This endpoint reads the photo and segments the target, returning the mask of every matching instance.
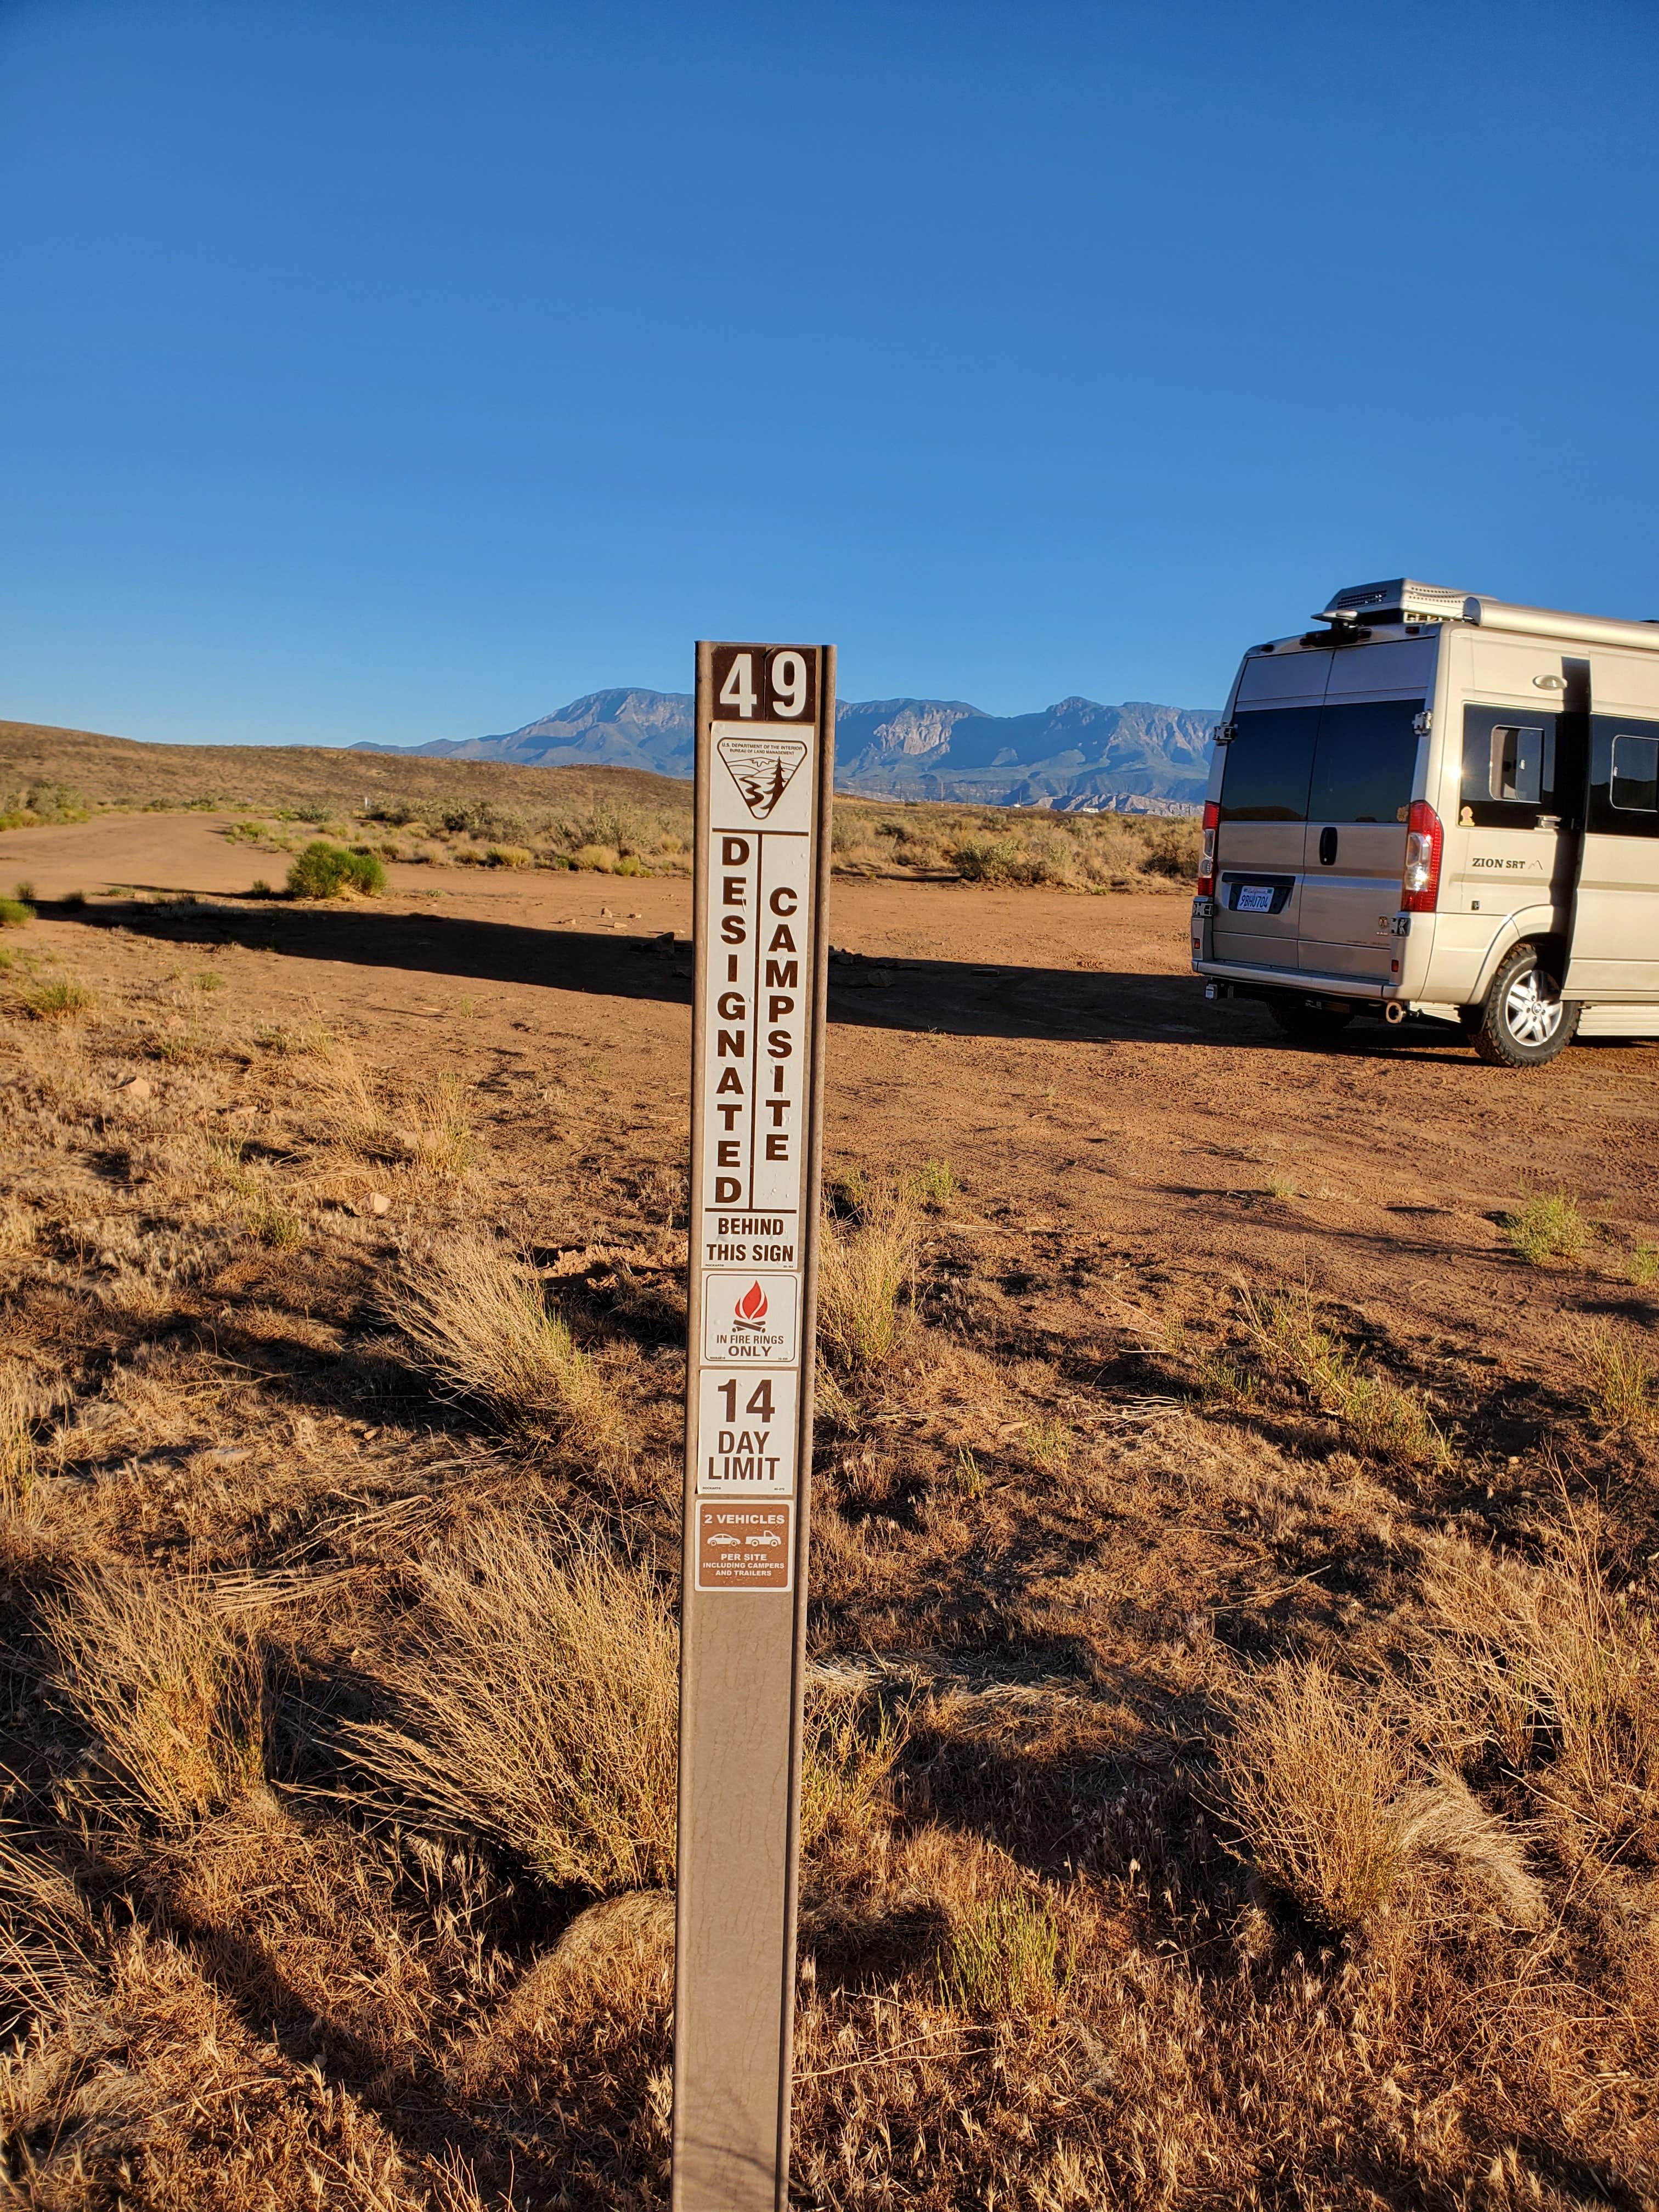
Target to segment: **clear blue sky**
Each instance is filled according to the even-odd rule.
[[[1386,6],[892,0],[814,7],[597,0],[0,0],[0,714],[175,740],[412,743],[507,729],[586,690],[623,682],[685,690],[696,635],[836,640],[846,697],[939,694],[1019,712],[1070,694],[1216,703],[1243,645],[1297,623],[1338,584],[1399,572],[1548,605],[1659,616],[1659,8],[1653,0],[1393,0]]]

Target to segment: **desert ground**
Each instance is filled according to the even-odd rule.
[[[832,893],[825,1320],[816,1482],[794,2201],[818,2207],[1659,2206],[1659,1660],[1654,1641],[1659,1283],[1652,1047],[1589,1044],[1521,1076],[1482,1066],[1450,1029],[1361,1024],[1319,1049],[1290,1044],[1252,1005],[1208,1006],[1188,969],[1184,887],[1150,876],[1113,891],[883,873],[873,861]],[[296,902],[230,807],[43,821],[0,834],[0,892],[28,884],[35,917],[0,932],[0,1583],[7,1697],[0,1728],[0,2128],[10,2201],[38,2207],[641,2207],[666,2203],[674,1650],[690,1011],[689,884],[681,874],[388,860],[383,896]]]

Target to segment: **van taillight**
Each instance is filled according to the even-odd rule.
[[[1218,803],[1206,800],[1203,808],[1201,854],[1196,882],[1196,895],[1202,896],[1213,896],[1216,870],[1216,849],[1219,816]]]
[[[1408,812],[1401,908],[1410,913],[1433,913],[1437,902],[1443,838],[1442,825],[1435,810],[1426,801],[1413,801]]]

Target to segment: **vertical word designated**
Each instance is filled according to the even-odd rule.
[[[680,1736],[673,2192],[676,2212],[773,2212],[787,2203],[806,1543],[811,1466],[811,1393],[835,672],[834,647],[704,643],[698,647],[690,1240]]]

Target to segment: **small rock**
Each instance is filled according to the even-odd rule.
[[[642,913],[637,910],[630,910],[626,918],[632,919],[638,919],[642,918]]]
[[[367,1209],[369,1214],[376,1218],[383,1217],[391,1210],[391,1200],[388,1195],[377,1191],[370,1194],[367,1202]]]
[[[123,1098],[136,1102],[147,1101],[154,1096],[154,1087],[148,1079],[141,1076],[135,1076],[125,1080],[117,1087]]]
[[[599,918],[610,918],[612,910],[606,906],[602,906],[599,910]]]

